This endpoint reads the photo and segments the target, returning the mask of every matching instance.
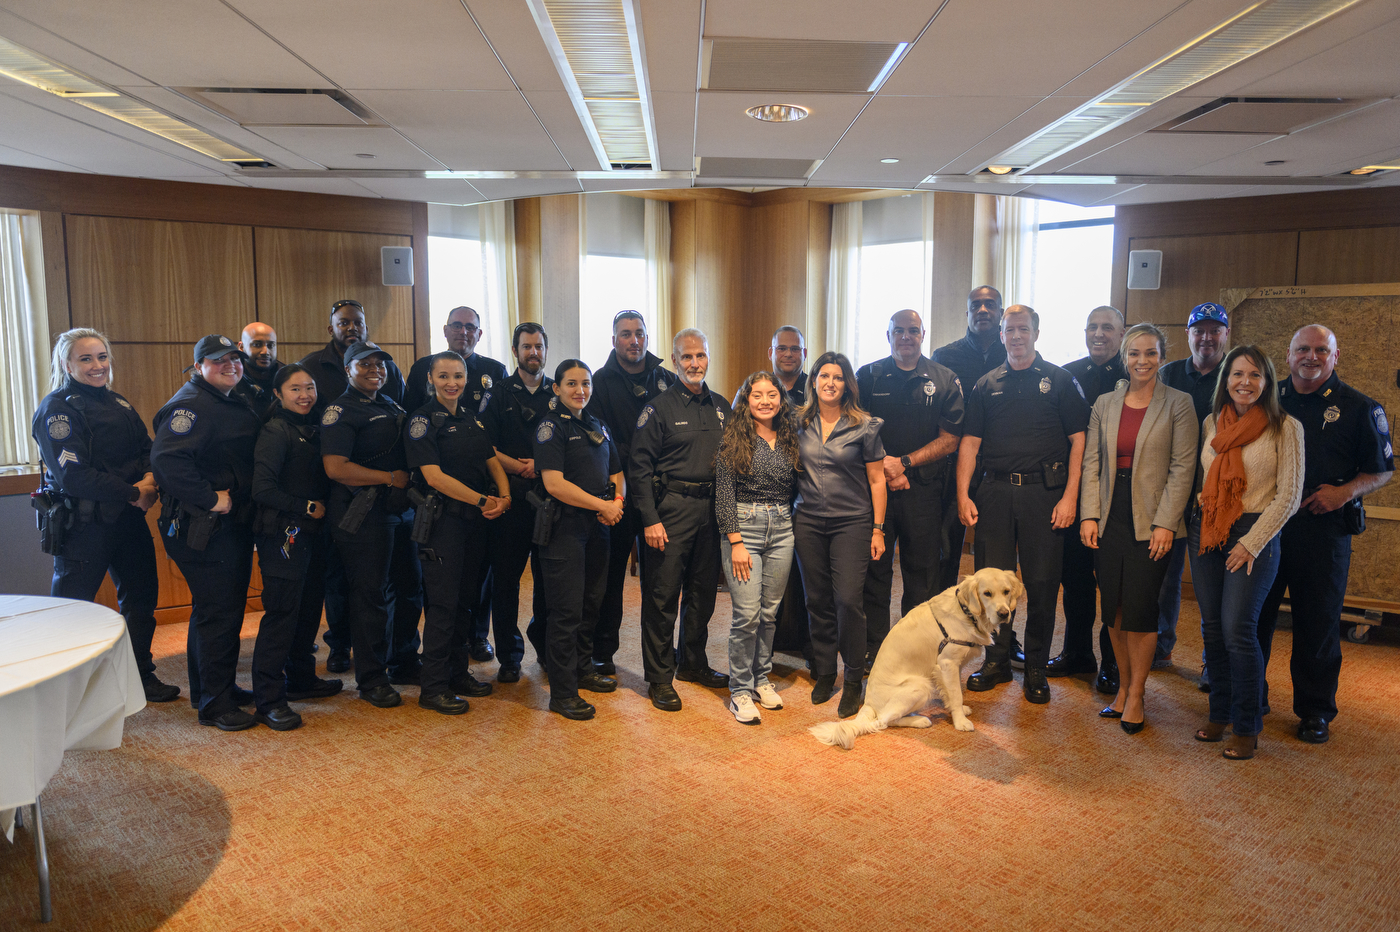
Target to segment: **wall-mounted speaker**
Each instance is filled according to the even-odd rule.
[[[414,284],[413,260],[413,251],[411,247],[387,247],[381,247],[382,281],[383,285],[403,285],[410,286]]]
[[[1129,254],[1129,264],[1127,286],[1128,290],[1156,290],[1160,288],[1161,276],[1162,250],[1132,250]]]

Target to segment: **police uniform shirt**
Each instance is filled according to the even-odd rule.
[[[1083,393],[1085,400],[1091,408],[1095,402],[1101,395],[1115,390],[1120,381],[1126,381],[1128,377],[1119,357],[1116,353],[1103,365],[1094,363],[1091,357],[1085,357],[1070,363],[1064,367],[1077,381]]]
[[[302,358],[299,362],[309,370],[317,387],[317,404],[315,410],[318,416],[331,403],[340,397],[348,389],[348,378],[345,370],[344,353],[332,340],[325,347]],[[405,384],[403,374],[395,362],[386,360],[386,379],[379,392],[402,404],[405,398]]]
[[[283,364],[274,360],[273,366],[265,372],[256,368],[249,362],[244,362],[244,375],[235,387],[234,391],[244,396],[260,416],[267,416],[276,400],[274,389],[274,383],[277,372],[282,368]]]
[[[161,490],[187,506],[210,511],[218,502],[216,490],[229,490],[235,510],[250,500],[256,441],[262,422],[244,397],[233,391],[226,395],[196,375],[177,391],[154,418],[155,434],[151,452],[152,470]]]
[[[493,386],[507,378],[507,368],[499,361],[477,352],[465,358],[467,374],[466,389],[460,403],[471,411],[478,411],[486,394],[492,390]],[[402,397],[403,406],[406,410],[415,412],[435,396],[430,387],[431,363],[434,353],[417,360],[410,370],[406,389]]]
[[[994,333],[992,342],[986,350],[979,349],[970,330],[965,337],[935,350],[932,356],[934,361],[950,369],[956,374],[966,396],[981,377],[1006,361],[1006,351],[998,336]]]
[[[629,460],[632,441],[640,414],[648,402],[675,383],[677,377],[661,365],[662,359],[649,352],[645,353],[642,372],[634,374],[623,369],[617,359],[617,352],[613,350],[605,364],[594,373],[592,397],[585,411],[606,424],[624,462]]]
[[[638,418],[632,444],[628,482],[635,492],[633,500],[641,514],[643,528],[660,523],[653,486],[653,478],[702,483],[713,481],[715,458],[731,408],[723,398],[703,384],[698,395],[677,381],[643,408]]]
[[[1069,452],[1069,435],[1087,431],[1090,410],[1074,377],[1064,369],[1047,362],[1037,353],[1030,367],[1017,371],[1007,363],[997,367],[980,379],[969,397],[963,435],[981,438],[980,452],[983,469],[994,472],[1039,473],[1043,464],[1065,460]]]
[[[321,446],[323,456],[333,455],[344,456],[351,462],[371,469],[391,472],[408,468],[401,436],[401,420],[404,410],[392,399],[379,392],[372,399],[352,386],[326,408],[321,417]]]
[[[1208,373],[1202,375],[1192,363],[1191,356],[1167,364],[1161,368],[1159,377],[1167,385],[1191,395],[1197,418],[1200,423],[1211,413],[1219,366]]]
[[[68,378],[62,387],[42,398],[30,428],[54,484],[67,496],[101,502],[135,502],[140,496],[134,485],[150,471],[151,440],[143,420],[126,399],[105,387],[93,387]]]
[[[536,428],[534,439],[534,457],[537,471],[559,470],[564,478],[591,495],[602,497],[612,476],[622,471],[619,454],[607,427],[585,410],[581,418],[574,416],[561,405],[544,417]],[[603,439],[596,445],[588,435],[590,431]]]
[[[491,438],[481,421],[460,403],[455,414],[449,412],[441,402],[435,398],[411,414],[404,430],[404,446],[408,467],[418,470],[427,465],[437,466],[447,475],[482,495],[493,495],[494,483],[486,463],[496,455]]]
[[[534,458],[534,435],[542,419],[551,409],[551,400],[556,397],[553,389],[554,381],[546,376],[536,390],[532,392],[527,388],[517,371],[484,394],[479,405],[479,415],[497,450],[515,459]]]
[[[1321,485],[1335,485],[1350,481],[1359,473],[1376,474],[1394,471],[1393,451],[1387,418],[1381,405],[1340,380],[1335,372],[1315,392],[1303,394],[1297,391],[1290,378],[1280,382],[1280,403],[1284,410],[1303,424],[1305,456],[1304,495]],[[1340,517],[1341,509],[1325,517]]]
[[[964,402],[960,385],[953,371],[920,355],[912,370],[902,370],[892,357],[861,367],[856,376],[862,406],[871,414],[884,420],[880,436],[888,456],[898,457],[910,454],[937,439],[941,428],[960,436],[964,417]]]
[[[315,501],[325,501],[330,488],[321,457],[319,423],[313,414],[304,416],[280,407],[275,408],[259,435],[255,451],[253,487],[253,500],[260,505],[288,515],[309,519],[308,506]]]

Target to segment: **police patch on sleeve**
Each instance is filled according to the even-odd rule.
[[[197,414],[188,408],[177,408],[172,413],[169,425],[172,432],[179,435],[185,435],[191,431],[197,420]]]
[[[538,426],[536,434],[536,442],[541,443],[547,442],[552,438],[554,431],[554,421],[546,419]]]
[[[338,405],[331,405],[324,411],[321,421],[322,426],[330,426],[338,421],[342,413],[342,408]]]
[[[131,405],[123,398],[117,396],[116,400],[120,405],[129,410],[133,410]]]
[[[428,419],[422,416],[415,416],[410,422],[409,430],[408,431],[410,438],[417,440],[422,438],[426,434],[428,427]]]
[[[637,422],[636,427],[638,429],[642,428],[647,422],[654,411],[653,406],[647,405],[643,410],[640,415]]]
[[[1388,435],[1389,431],[1388,422],[1383,408],[1379,404],[1373,409],[1372,414],[1377,430],[1383,435]]]
[[[59,441],[67,439],[72,433],[71,423],[66,415],[58,414],[47,418],[47,431],[50,438]]]

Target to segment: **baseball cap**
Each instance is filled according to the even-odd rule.
[[[383,357],[386,362],[392,362],[393,358],[391,354],[381,348],[377,344],[366,341],[360,341],[349,346],[345,352],[343,362],[347,367],[354,360],[377,354]]]
[[[1207,302],[1195,306],[1190,313],[1187,324],[1188,328],[1200,322],[1216,322],[1228,328],[1229,324],[1228,316],[1224,307],[1216,303]]]
[[[239,349],[235,343],[224,336],[216,334],[212,334],[201,338],[195,346],[193,356],[196,364],[206,359],[215,360],[221,359],[231,353],[237,353],[243,360],[247,361],[247,356]]]

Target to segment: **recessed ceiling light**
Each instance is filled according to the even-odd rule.
[[[884,164],[895,164],[901,161],[897,158],[883,158],[879,161]]]
[[[1354,169],[1349,172],[1352,175],[1366,175],[1374,173],[1380,170],[1376,167],[1369,166],[1365,167]]]
[[[772,104],[751,107],[746,110],[747,115],[757,120],[768,122],[795,122],[806,118],[810,111],[804,107],[793,105],[782,105]]]
[[[373,154],[367,153],[356,153],[355,156],[362,159],[373,159],[377,157]]]
[[[1011,166],[1001,165],[987,165],[987,170],[993,174],[1002,175],[1008,174],[1014,170]]]

